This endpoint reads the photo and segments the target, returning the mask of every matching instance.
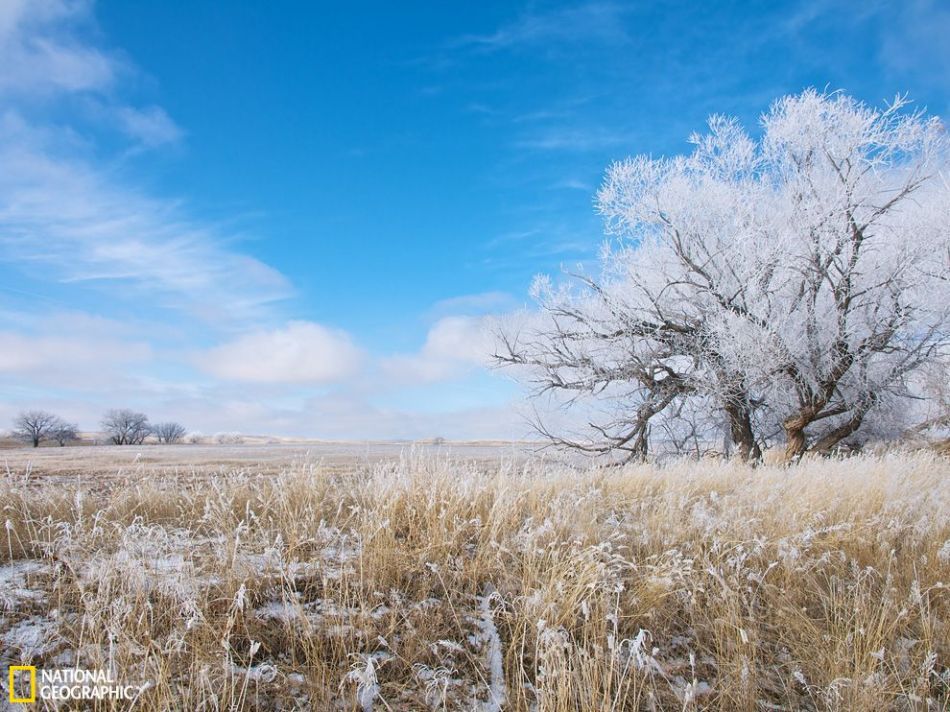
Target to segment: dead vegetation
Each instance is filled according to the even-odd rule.
[[[948,461],[933,453],[892,454],[752,469],[731,461],[679,462],[583,472],[536,461],[495,465],[413,453],[346,472],[300,461],[266,475],[246,467],[231,471],[119,477],[97,490],[88,476],[43,486],[14,470],[0,478],[0,665],[113,667],[125,683],[146,685],[135,709],[656,710],[944,710],[950,705],[950,498]]]

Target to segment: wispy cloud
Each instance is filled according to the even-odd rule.
[[[83,39],[94,24],[90,3],[72,0],[8,0],[0,5],[0,99],[6,94],[8,108],[0,120],[0,263],[59,281],[93,283],[149,305],[183,310],[205,321],[227,323],[262,317],[270,304],[291,294],[289,282],[275,269],[234,247],[241,236],[219,225],[195,217],[181,201],[151,194],[138,185],[123,161],[138,150],[179,142],[183,132],[160,105],[136,106],[123,101],[120,77],[133,70],[115,53],[104,51]],[[113,157],[96,139],[104,131],[118,132],[130,145]],[[75,109],[77,97],[90,109],[82,123],[80,111],[61,112],[74,118],[67,124],[55,119],[57,102]]]
[[[554,126],[537,131],[514,142],[517,148],[541,151],[599,151],[604,149],[630,145],[635,137],[631,132],[602,126]]]
[[[70,92],[108,89],[112,85],[122,65],[116,56],[79,41],[73,33],[75,26],[89,20],[89,3],[80,0],[5,0],[0,5],[0,92],[9,93],[44,94],[65,91]]]
[[[892,71],[900,74],[915,73],[925,67],[922,77],[927,85],[933,83],[940,87],[946,88],[946,78],[950,71],[950,17],[950,7],[947,3],[934,0],[911,0],[898,5],[897,21],[888,23],[880,44],[879,55],[885,66]]]
[[[471,47],[487,51],[516,49],[520,47],[559,44],[575,45],[592,42],[597,42],[615,45],[627,42],[629,38],[623,23],[623,17],[630,10],[622,5],[609,2],[586,2],[569,7],[552,10],[547,12],[529,11],[514,21],[501,27],[491,34],[469,35],[457,39],[453,44],[459,47]]]
[[[151,106],[140,109],[128,106],[121,106],[115,112],[116,118],[122,131],[134,140],[149,148],[175,143],[180,140],[183,134],[181,129],[161,107]]]
[[[228,238],[217,227],[189,219],[182,207],[173,201],[151,197],[87,162],[49,152],[41,137],[14,115],[0,118],[0,201],[0,258],[24,268],[33,268],[62,281],[116,284],[138,299],[148,296],[159,306],[182,309],[206,320],[226,321],[258,315],[266,304],[287,296],[291,288],[283,275],[260,261],[229,249]]]
[[[564,190],[579,191],[593,196],[595,186],[590,182],[575,178],[566,178],[556,182],[551,185],[551,190]]]
[[[431,316],[437,318],[448,316],[466,316],[488,314],[507,310],[515,306],[516,300],[510,293],[498,291],[490,291],[449,298],[438,301],[427,313]]]

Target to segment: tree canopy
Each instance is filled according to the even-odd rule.
[[[777,100],[762,118],[760,135],[753,137],[734,119],[712,116],[707,133],[692,136],[693,153],[669,158],[635,157],[611,165],[597,199],[609,232],[596,276],[580,274],[560,284],[541,276],[533,287],[538,309],[502,326],[497,360],[534,386],[534,392],[589,411],[586,430],[568,433],[555,431],[540,419],[535,425],[556,443],[593,453],[643,457],[651,435],[678,450],[713,441],[722,431],[744,459],[758,459],[762,446],[783,442],[787,458],[795,459],[808,450],[827,452],[845,442],[893,431],[914,414],[914,399],[925,398],[926,370],[946,367],[950,315],[950,197],[947,132],[939,120],[914,110],[900,97],[882,109],[873,109],[843,94],[809,91]]]

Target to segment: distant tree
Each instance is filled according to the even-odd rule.
[[[14,420],[13,436],[17,439],[27,442],[31,442],[33,447],[38,447],[40,442],[50,437],[53,430],[60,422],[57,416],[49,412],[38,410],[28,410],[20,413]]]
[[[151,427],[145,414],[126,409],[109,410],[100,423],[113,444],[120,445],[137,445],[143,443],[151,432]]]
[[[58,443],[62,447],[69,443],[79,439],[78,432],[78,425],[57,419],[57,422],[52,429],[49,436]]]
[[[226,445],[244,444],[244,437],[240,433],[234,432],[225,432],[223,433],[219,433],[214,436],[214,440],[219,444]]]
[[[186,434],[186,429],[180,423],[174,422],[164,422],[156,424],[152,427],[152,433],[156,436],[160,443],[171,444],[181,442]]]

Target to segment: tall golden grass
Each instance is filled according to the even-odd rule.
[[[325,472],[316,464],[298,463],[275,475],[243,471],[56,482],[9,471],[0,481],[0,662],[113,669],[124,683],[146,685],[134,709],[615,710],[946,710],[950,704],[950,462],[935,453],[896,454],[803,462],[790,468],[711,461],[579,470],[537,461],[493,466],[410,452],[400,459],[348,473]],[[126,709],[128,702],[98,702],[100,709]]]

